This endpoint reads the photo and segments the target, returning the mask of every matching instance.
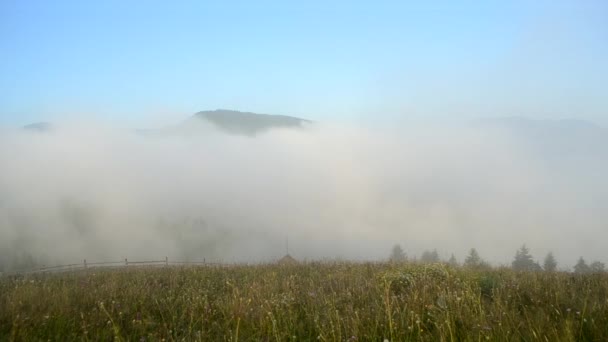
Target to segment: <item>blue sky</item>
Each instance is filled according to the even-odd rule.
[[[142,123],[154,117],[176,122],[199,110],[222,108],[306,117],[316,120],[398,118],[468,118],[515,115],[536,118],[580,118],[608,124],[608,1],[421,1],[417,2],[291,1],[210,2],[202,1],[49,1],[1,0],[0,11],[0,124],[22,124],[55,119],[64,115],[93,116]]]

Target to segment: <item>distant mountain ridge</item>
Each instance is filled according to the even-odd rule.
[[[136,129],[135,131],[139,134],[150,136],[175,135],[195,136],[200,135],[204,135],[206,131],[205,126],[212,129],[218,130],[225,134],[236,135],[253,136],[274,129],[297,129],[302,128],[307,124],[311,124],[312,121],[296,117],[283,115],[273,115],[222,109],[206,111],[200,111],[178,124],[158,129]],[[23,126],[20,128],[27,131],[44,133],[52,130],[54,125],[49,122],[38,122]]]
[[[52,129],[52,124],[48,122],[36,122],[38,123],[34,123],[23,126],[22,128],[26,130],[40,132],[46,132]]]
[[[227,133],[232,134],[252,136],[274,128],[299,128],[311,122],[305,119],[283,115],[278,115],[260,114],[249,112],[243,112],[232,110],[219,109],[212,111],[200,111],[193,116],[193,119],[199,120],[203,120],[212,124]]]

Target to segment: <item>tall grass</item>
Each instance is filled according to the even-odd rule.
[[[287,266],[273,265],[218,267],[174,267],[109,270],[93,269],[81,272],[4,278],[0,280],[0,340],[85,340],[150,341],[162,340],[247,341],[380,341],[387,340],[460,341],[467,340],[568,341],[573,340],[608,341],[608,278],[606,274],[575,275],[564,273],[519,273],[507,269],[487,270],[469,270],[442,265],[339,263],[307,263]]]

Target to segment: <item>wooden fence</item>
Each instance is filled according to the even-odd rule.
[[[37,268],[22,270],[17,270],[6,272],[0,272],[0,275],[14,275],[40,273],[65,272],[91,269],[96,268],[142,267],[175,266],[227,266],[228,264],[213,262],[208,262],[204,259],[201,261],[169,261],[168,257],[165,257],[164,260],[156,260],[130,261],[126,258],[122,261],[88,262],[85,258],[82,263],[78,263],[52,266],[42,266]]]

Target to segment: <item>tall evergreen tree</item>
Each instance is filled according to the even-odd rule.
[[[548,272],[552,272],[556,271],[557,267],[557,263],[551,251],[545,257],[543,266],[544,270]]]
[[[406,260],[406,256],[403,250],[399,244],[397,244],[393,246],[389,260],[393,262],[402,262]]]
[[[583,258],[584,257],[580,257],[577,263],[574,267],[574,272],[580,274],[588,273],[590,270],[589,266],[588,266]]]
[[[469,267],[478,267],[482,264],[482,260],[475,248],[472,248],[469,253],[464,262],[464,266]]]
[[[530,254],[529,250],[525,244],[517,251],[511,266],[514,270],[525,271],[531,271],[538,270],[540,267],[533,259],[532,255]]]

